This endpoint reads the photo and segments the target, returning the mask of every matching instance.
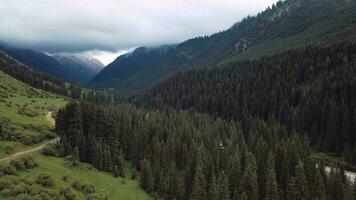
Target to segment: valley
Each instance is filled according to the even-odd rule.
[[[4,36],[0,32],[0,60],[0,200],[240,200],[356,200],[356,0],[282,0],[237,20],[225,30],[208,35],[189,38],[196,30],[216,26],[214,20],[223,20],[233,13],[243,12],[250,13],[241,0],[231,1],[180,2],[173,0],[168,3],[160,0],[149,2],[120,2],[105,0],[101,2],[62,0],[41,4],[41,8],[53,9],[51,5],[55,5],[56,11],[53,16],[41,9],[31,8],[30,4],[13,4],[0,2],[0,20],[4,5],[21,6],[21,11],[29,16],[35,15],[32,9],[41,14],[40,18],[35,16],[33,22],[21,26],[22,18],[16,24],[27,32]],[[225,9],[211,19],[211,10]],[[14,11],[14,15],[3,19],[15,19],[23,14]],[[5,20],[4,27],[11,27],[12,21]],[[8,39],[22,34],[26,41],[16,38]],[[241,10],[232,9],[237,5],[241,6]],[[249,7],[259,1],[251,1]],[[38,7],[39,0],[33,0]]]

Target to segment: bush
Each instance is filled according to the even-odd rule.
[[[72,200],[76,199],[76,197],[72,190],[69,188],[61,188],[59,194],[60,192],[60,196],[62,196],[67,200]]]
[[[42,154],[46,156],[58,156],[58,153],[56,149],[55,150],[55,145],[51,144],[47,144],[42,150]]]
[[[93,185],[82,183],[78,181],[74,181],[72,184],[72,187],[77,190],[82,192],[83,193],[87,195],[88,194],[90,194],[95,193],[95,189]]]
[[[69,179],[69,176],[65,175],[62,177],[63,182],[64,180],[66,183]]]
[[[5,163],[0,163],[0,172],[1,172],[5,175],[16,175],[16,168],[13,166],[9,164]]]
[[[14,150],[11,146],[7,145],[7,147],[6,145],[4,149],[6,154],[11,154],[13,151]]]
[[[27,116],[32,117],[36,117],[40,115],[40,113],[27,107],[23,106],[23,107],[18,108],[18,114]]]
[[[42,173],[38,175],[36,180],[36,184],[37,183],[43,186],[53,186],[54,184],[54,183],[53,179],[50,177],[51,176],[45,173]]]
[[[107,197],[101,194],[95,193],[91,194],[90,193],[87,197],[87,200],[106,200],[107,198]]]
[[[23,160],[21,159],[15,159],[10,161],[10,165],[14,166],[17,170],[21,170],[25,168],[25,164]]]
[[[0,191],[2,191],[2,190],[11,188],[14,184],[13,183],[10,179],[6,177],[2,177],[0,180]]]
[[[34,160],[32,156],[26,155],[28,156],[24,156],[18,159],[21,159],[23,161],[26,168],[26,169],[30,169],[36,167],[37,165],[37,164]]]

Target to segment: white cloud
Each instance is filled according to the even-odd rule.
[[[109,64],[114,61],[117,57],[132,51],[135,49],[133,48],[129,48],[131,49],[127,49],[116,51],[114,51],[96,50],[87,51],[79,53],[79,55],[83,55],[87,57],[92,57],[97,59],[101,61],[105,66]]]
[[[45,50],[52,52],[72,51],[89,51],[95,49],[116,52],[120,49],[127,49],[134,46],[149,45],[155,45],[167,43],[175,43],[193,37],[210,34],[227,28],[247,15],[255,14],[276,2],[276,0],[151,0],[35,0],[0,0],[0,40],[7,42]],[[108,59],[102,53],[102,59]]]

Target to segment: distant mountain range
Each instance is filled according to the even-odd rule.
[[[18,48],[7,45],[1,45],[0,49],[10,56],[30,67],[38,71],[46,73],[65,80],[70,81],[84,85],[96,75],[104,66],[100,61],[94,58],[75,55],[67,54],[55,54],[53,55],[38,51],[30,49]]]
[[[282,1],[253,17],[248,17],[236,24],[226,31],[220,32],[210,36],[194,38],[176,45],[158,47],[154,48],[144,47],[138,48],[134,52],[118,57],[114,62],[109,65],[90,81],[89,85],[102,88],[114,88],[121,91],[130,90],[141,90],[149,88],[170,77],[177,72],[197,68],[205,68],[222,64],[238,60],[255,59],[293,49],[303,48],[310,45],[319,46],[327,46],[346,41],[351,42],[356,41],[356,4],[355,0],[287,0],[283,2]]]

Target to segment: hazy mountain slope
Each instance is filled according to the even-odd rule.
[[[120,57],[114,62],[108,66],[91,81],[89,85],[101,87],[113,87],[119,89],[132,89],[137,90],[150,87],[172,75],[178,71],[201,67],[207,67],[233,59],[240,59],[253,58],[272,54],[294,48],[304,47],[310,45],[328,44],[345,40],[355,40],[354,36],[356,32],[355,28],[356,16],[355,1],[345,0],[288,0],[283,3],[279,3],[254,17],[248,17],[241,22],[236,24],[226,31],[218,33],[208,37],[201,37],[189,40],[167,49],[154,48],[154,51],[140,51],[125,55]]]
[[[66,54],[54,54],[53,57],[63,65],[65,66],[71,71],[78,75],[81,74],[82,76],[75,77],[76,80],[79,80],[80,83],[86,83],[89,81],[105,67],[100,61],[94,58],[76,55]]]
[[[84,66],[84,62],[80,62],[73,59],[59,59],[46,54],[45,53],[29,49],[16,48],[4,45],[0,47],[1,51],[2,50],[7,54],[19,61],[32,68],[38,71],[46,73],[65,80],[72,81],[78,83],[84,84],[90,79],[94,76],[97,71],[93,72],[92,67]]]

